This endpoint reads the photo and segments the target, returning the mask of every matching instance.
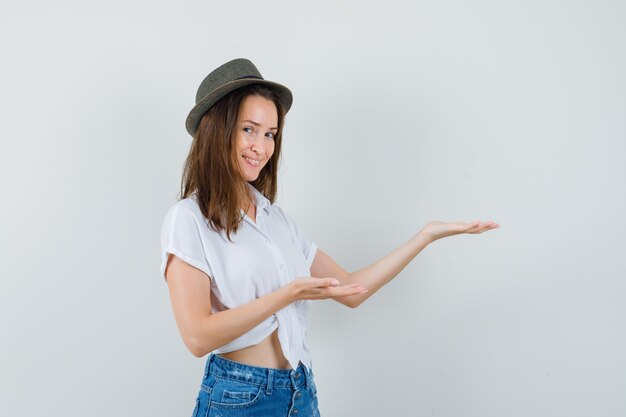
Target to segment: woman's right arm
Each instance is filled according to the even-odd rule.
[[[241,336],[281,309],[295,301],[305,299],[325,299],[333,297],[344,297],[362,293],[368,290],[357,284],[341,286],[335,278],[317,278],[305,277],[299,278],[273,292],[238,307],[212,314],[211,303],[210,277],[170,253],[165,271],[174,315],[180,333],[186,346],[194,356],[201,357]]]

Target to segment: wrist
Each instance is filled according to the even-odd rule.
[[[293,287],[293,282],[292,282],[276,290],[276,293],[279,299],[279,301],[282,307],[283,308],[297,300],[295,294]]]
[[[420,231],[411,239],[413,240],[422,246],[425,247],[430,244],[434,242],[436,239],[435,239],[430,235],[422,231]]]

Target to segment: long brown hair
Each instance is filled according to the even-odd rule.
[[[281,152],[282,134],[284,122],[284,110],[274,90],[264,85],[252,84],[234,90],[215,103],[202,118],[193,139],[184,167],[181,183],[180,199],[189,198],[195,191],[200,209],[212,228],[217,231],[226,230],[227,238],[232,242],[230,234],[237,231],[243,218],[240,209],[248,200],[249,193],[245,178],[241,172],[235,142],[235,136],[238,128],[237,123],[244,99],[251,95],[258,95],[274,102],[278,116],[278,130],[274,138],[274,153],[259,174],[258,178],[250,183],[273,204],[277,191],[277,175]]]

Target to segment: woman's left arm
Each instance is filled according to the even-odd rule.
[[[499,227],[498,223],[477,221],[470,223],[461,222],[447,223],[436,221],[430,221],[416,235],[387,255],[370,265],[354,272],[348,272],[339,265],[327,254],[318,248],[310,269],[312,277],[322,278],[329,277],[337,278],[342,285],[359,284],[369,291],[361,294],[333,299],[351,308],[357,307],[395,277],[401,271],[405,268],[408,263],[428,245],[438,239],[458,234],[467,233],[476,234]]]

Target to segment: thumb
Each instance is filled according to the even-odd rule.
[[[335,286],[339,285],[339,281],[333,278],[327,278],[325,279],[324,280],[324,286]]]

